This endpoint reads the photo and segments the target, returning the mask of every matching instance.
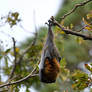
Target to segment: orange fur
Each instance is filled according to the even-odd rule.
[[[50,62],[49,59],[46,59],[45,64],[45,71],[44,69],[45,74],[49,80],[56,80],[57,77],[60,71],[60,66],[57,60],[55,59],[57,58],[53,58]]]

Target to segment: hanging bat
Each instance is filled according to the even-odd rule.
[[[46,42],[43,48],[42,55],[41,56],[41,60],[39,66],[39,73],[40,81],[46,83],[54,83],[55,82],[58,75],[60,71],[60,66],[59,61],[60,63],[61,58],[59,54],[55,44],[54,41],[54,35],[52,30],[52,26],[53,26],[51,22],[49,20],[48,23],[49,21],[48,28],[48,33]]]

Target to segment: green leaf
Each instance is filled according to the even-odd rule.
[[[10,52],[11,48],[10,48],[5,51],[6,54]]]
[[[64,67],[66,66],[66,62],[65,58],[62,58],[60,62],[61,67],[65,68]]]

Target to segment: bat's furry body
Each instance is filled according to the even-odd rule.
[[[55,82],[58,74],[60,70],[60,64],[59,66],[60,59],[61,59],[56,47],[54,43],[54,35],[52,30],[52,26],[49,22],[48,34],[46,42],[44,46],[41,58],[41,61],[39,65],[39,70],[40,80],[45,83],[51,83]]]

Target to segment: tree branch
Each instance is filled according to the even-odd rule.
[[[33,73],[36,69],[35,67],[32,72],[27,76],[21,79],[14,82],[4,84],[0,85],[0,88],[11,85],[17,84],[26,80],[29,78],[34,77],[39,75],[37,74],[33,74]]]
[[[31,45],[28,46],[25,50],[20,56],[18,60],[17,61],[16,54],[16,48],[15,43],[16,43],[14,38],[12,36],[13,44],[14,56],[15,57],[14,62],[14,64],[12,70],[8,79],[6,82],[6,83],[9,82],[9,79],[10,81],[13,76],[16,66],[16,65],[20,64],[23,59],[24,55],[28,52],[33,45],[35,45],[37,39],[37,35],[38,35],[36,30],[35,35],[35,36],[31,44]]]
[[[16,42],[14,38],[12,37],[13,42],[13,46],[14,56],[14,64],[11,72],[8,80],[9,80],[13,77],[16,66],[16,59],[17,61],[16,52]]]
[[[66,17],[74,12],[75,12],[75,10],[79,7],[83,6],[92,1],[92,0],[87,0],[83,2],[75,5],[75,7],[70,11],[60,18],[62,20],[66,18]]]
[[[69,29],[66,29],[59,24],[54,18],[53,15],[49,21],[53,23],[52,24],[57,26],[63,31],[67,34],[75,35],[81,37],[85,40],[92,40],[92,36],[86,35],[73,31]]]

